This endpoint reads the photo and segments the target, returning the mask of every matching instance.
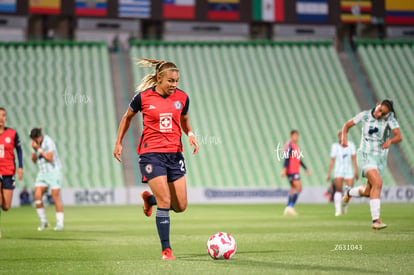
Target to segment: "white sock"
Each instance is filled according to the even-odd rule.
[[[379,219],[380,215],[380,199],[371,199],[370,202],[370,209],[372,217],[372,220],[376,220]]]
[[[340,192],[335,192],[334,197],[335,213],[341,213],[341,203],[342,193]]]
[[[361,190],[365,187],[361,186],[357,186],[359,187],[354,187],[349,190],[349,195],[352,197],[359,197],[361,196],[359,192],[359,190]]]
[[[43,223],[47,223],[47,220],[45,210],[44,208],[37,208],[36,210],[42,224]]]
[[[63,226],[64,224],[64,213],[62,212],[56,212],[56,221],[58,226]]]

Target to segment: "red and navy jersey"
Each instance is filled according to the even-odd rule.
[[[285,158],[284,167],[287,168],[287,174],[295,174],[299,173],[301,164],[306,170],[306,168],[305,164],[301,160],[302,155],[300,150],[299,149],[298,145],[292,142],[287,142],[285,146],[284,154]]]
[[[22,151],[20,142],[19,137],[16,131],[10,128],[5,128],[5,130],[0,136],[0,175],[5,176],[9,175],[13,175],[16,173],[15,160],[14,149],[16,149],[18,156],[19,167],[22,168],[23,166],[22,155]]]
[[[152,153],[175,153],[183,151],[181,140],[181,134],[180,117],[188,113],[189,105],[189,98],[185,92],[177,88],[173,94],[168,96],[163,96],[157,93],[154,86],[140,93],[136,94],[130,103],[129,108],[134,112],[142,111],[143,117],[143,124],[144,126],[137,150],[137,154]]]

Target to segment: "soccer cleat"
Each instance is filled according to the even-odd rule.
[[[298,216],[298,214],[293,207],[289,206],[287,206],[284,211],[284,216]]]
[[[49,225],[48,222],[44,222],[46,223],[41,223],[37,229],[38,231],[42,231],[46,229]]]
[[[63,231],[64,227],[63,225],[56,225],[58,226],[54,227],[54,231]]]
[[[340,213],[335,213],[336,218],[337,217],[343,215]]]
[[[148,198],[153,195],[149,191],[145,191],[141,193],[141,196],[144,202],[143,209],[144,214],[148,217],[150,217],[152,214],[152,205],[149,204],[148,199]]]
[[[382,222],[379,218],[377,221],[372,224],[373,231],[374,230],[379,230],[387,228],[387,224],[383,223]]]
[[[175,260],[175,257],[173,256],[171,248],[168,248],[163,251],[162,252],[162,260]]]

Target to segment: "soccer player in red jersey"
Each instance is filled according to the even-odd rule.
[[[299,138],[299,134],[297,130],[292,130],[290,136],[290,141],[287,142],[285,146],[284,157],[285,159],[284,164],[284,168],[281,175],[283,177],[287,176],[291,186],[290,192],[287,205],[284,211],[284,215],[288,215],[297,216],[297,213],[294,208],[296,202],[299,194],[302,190],[299,171],[301,166],[306,169],[307,176],[311,174],[302,160],[303,156],[297,144]]]
[[[7,118],[7,114],[5,109],[0,107],[0,201],[1,209],[5,211],[9,210],[11,206],[13,194],[13,191],[15,187],[15,180],[14,176],[16,173],[15,158],[14,149],[16,149],[18,162],[18,167],[17,172],[19,180],[22,180],[23,174],[23,154],[19,137],[16,131],[12,129],[5,126]]]
[[[188,112],[189,106],[189,96],[177,87],[179,80],[179,71],[174,63],[147,59],[142,59],[139,63],[144,66],[155,67],[155,73],[145,76],[137,90],[142,91],[135,95],[130,104],[120,123],[113,156],[120,162],[122,147],[121,143],[133,117],[140,111],[143,115],[143,122],[144,126],[137,150],[139,157],[139,163],[143,181],[148,183],[153,193],[146,191],[141,194],[144,201],[143,211],[146,216],[150,216],[152,212],[152,206],[157,204],[156,223],[158,232],[162,247],[162,260],[174,260],[170,244],[170,220],[169,213],[170,209],[176,212],[183,212],[187,206],[187,195],[185,175],[186,171],[181,140],[182,130],[189,138],[189,142],[194,149],[193,154],[198,153],[198,144],[191,129]]]

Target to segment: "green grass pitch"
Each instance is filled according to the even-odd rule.
[[[298,204],[299,217],[282,217],[284,205],[190,205],[185,213],[178,214],[172,213],[172,245],[177,261],[161,261],[160,256],[160,247],[153,216],[149,218],[144,216],[140,206],[87,207],[65,207],[65,232],[55,232],[50,229],[43,232],[37,232],[38,219],[34,208],[28,207],[14,209],[2,214],[0,225],[2,232],[0,243],[0,274],[7,274],[275,274],[414,274],[414,204],[382,204],[382,218],[390,227],[381,231],[373,231],[370,227],[369,204],[350,204],[348,216],[334,217],[333,205],[310,205]],[[232,260],[214,261],[206,253],[206,242],[210,235],[219,231],[224,231],[234,235],[238,245],[237,253]],[[54,225],[54,208],[48,207],[47,212],[49,220]]]

